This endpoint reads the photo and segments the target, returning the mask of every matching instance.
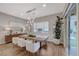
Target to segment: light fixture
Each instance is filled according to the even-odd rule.
[[[46,4],[41,5],[44,7],[46,7]]]
[[[35,18],[36,12],[36,8],[34,8],[32,9],[27,11],[26,14],[27,23],[29,27],[29,32],[32,32],[33,30],[34,21],[36,17]]]

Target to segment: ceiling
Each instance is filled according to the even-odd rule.
[[[0,3],[0,12],[1,12],[11,15],[25,19],[26,17],[26,12],[29,10],[33,10],[31,9],[36,8],[35,12],[35,16],[38,17],[46,16],[49,15],[58,13],[63,12],[66,5],[65,3],[45,3],[46,4],[46,7],[41,6],[44,4],[44,3]]]

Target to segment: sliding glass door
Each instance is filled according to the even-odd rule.
[[[68,18],[68,55],[71,56],[76,56],[77,52],[76,53],[77,49],[77,45],[75,44],[77,44],[76,39],[77,41],[76,34],[77,29],[75,28],[77,28],[77,24],[76,13],[76,4],[72,5],[72,6],[67,16]]]
[[[69,24],[69,41],[68,39],[69,43],[69,55],[76,55],[76,15],[72,15],[71,17],[70,15]]]

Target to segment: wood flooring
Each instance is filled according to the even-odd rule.
[[[33,54],[29,52],[24,48],[19,47],[15,45],[15,46],[11,43],[7,44],[0,45],[0,56],[64,56],[64,47],[60,45],[60,46],[55,45],[52,43],[47,43],[47,46],[46,47],[42,47],[37,53]]]

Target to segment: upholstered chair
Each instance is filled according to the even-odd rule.
[[[17,45],[21,47],[25,47],[26,45],[26,40],[23,38],[19,38],[18,40],[18,44]]]
[[[31,40],[27,39],[26,44],[26,50],[30,52],[31,53],[35,53],[39,51],[40,47],[40,42],[34,42]]]

